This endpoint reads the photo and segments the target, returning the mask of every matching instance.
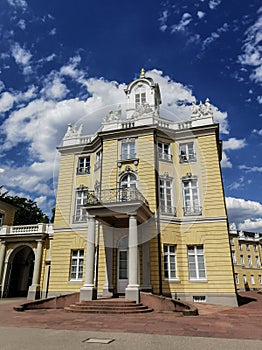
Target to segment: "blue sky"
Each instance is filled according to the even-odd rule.
[[[188,103],[204,101],[209,96],[216,121],[220,122],[221,138],[224,142],[222,168],[229,218],[238,224],[239,229],[262,232],[262,184],[261,180],[262,120],[262,8],[260,0],[209,0],[125,1],[53,0],[49,2],[42,0],[0,0],[0,154],[0,182],[13,194],[29,196],[48,214],[55,203],[56,172],[58,164],[56,149],[65,133],[67,123],[85,121],[85,133],[95,132],[106,113],[103,107],[115,105],[123,100],[125,84],[138,77],[142,66],[160,85],[163,103],[162,110],[175,118],[185,117]]]

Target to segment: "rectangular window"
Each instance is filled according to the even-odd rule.
[[[162,213],[175,215],[175,210],[172,205],[172,179],[168,178],[160,178],[160,189],[159,187],[160,193],[160,212]]]
[[[71,261],[70,276],[70,280],[73,281],[81,281],[83,276],[83,270],[84,254],[84,250],[80,249],[82,250],[72,250],[71,253]]]
[[[2,213],[0,213],[0,228],[4,223],[4,214]]]
[[[85,174],[90,174],[90,156],[85,156],[87,157],[79,157],[78,162],[77,173],[78,175]]]
[[[247,280],[246,275],[243,275],[243,282],[245,286],[247,284]]]
[[[260,269],[261,265],[259,256],[257,256],[255,257],[256,261],[256,265],[258,269],[259,267]]]
[[[87,187],[85,190],[84,188],[81,190],[78,189],[76,192],[76,197],[75,208],[74,221],[77,222],[86,222],[87,220],[87,215],[86,211],[83,207],[84,203],[85,205],[87,201],[88,192]]]
[[[252,259],[250,255],[248,255],[248,266],[251,267],[252,267]]]
[[[236,264],[237,263],[236,259],[236,255],[235,251],[232,251],[232,258],[233,264]]]
[[[203,246],[189,246],[188,249],[188,258],[189,278],[191,280],[206,280],[205,262],[204,259],[204,251]]]
[[[250,251],[250,245],[248,244],[246,244],[246,250],[249,251]]]
[[[257,245],[254,245],[254,251],[257,252]]]
[[[144,92],[139,93],[135,94],[135,102],[136,106],[145,104],[146,102],[146,93]]]
[[[170,280],[175,279],[177,278],[176,273],[176,249],[175,245],[164,245],[164,275],[166,279]]]
[[[254,285],[255,284],[254,275],[252,275],[250,276],[251,282],[251,284]]]
[[[124,139],[126,140],[122,140],[121,145],[121,160],[131,160],[136,158],[135,141],[134,139]]]
[[[239,277],[237,273],[235,273],[235,282],[238,286],[239,282]]]
[[[102,152],[100,149],[97,153],[96,151],[96,158],[94,168],[95,171],[100,168],[101,168],[102,162]]]
[[[199,198],[198,182],[197,179],[190,179],[186,180],[183,180],[183,187],[184,207],[184,215],[201,215],[202,213],[202,208],[200,207]]]
[[[244,260],[244,259],[243,255],[240,255],[240,259],[241,265],[245,265]]]
[[[172,156],[170,150],[170,144],[166,143],[163,143],[159,142],[158,145],[158,155],[160,160],[168,161],[172,161]]]
[[[233,247],[234,243],[234,239],[232,238],[230,238],[230,243]]]
[[[194,142],[187,142],[189,143],[184,143],[179,145],[179,157],[180,163],[186,163],[196,161],[196,157],[194,147]]]
[[[242,245],[243,244],[239,243],[239,250],[242,251]]]
[[[259,284],[262,284],[262,276],[260,275],[258,275],[258,280]]]

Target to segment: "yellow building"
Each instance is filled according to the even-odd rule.
[[[220,167],[221,147],[218,124],[214,123],[211,107],[208,98],[204,104],[193,105],[191,119],[178,122],[162,118],[160,113],[161,96],[159,86],[141,70],[141,77],[131,82],[125,90],[127,102],[126,107],[109,113],[104,119],[100,129],[94,135],[83,135],[81,126],[77,130],[70,124],[59,149],[61,157],[53,241],[49,295],[80,291],[80,300],[96,299],[97,294],[107,296],[124,293],[127,300],[139,300],[139,290],[171,296],[185,300],[227,305],[237,305],[228,229]]]
[[[12,205],[4,199],[0,199],[0,293],[1,297],[28,297],[28,299],[35,299],[46,296],[48,292],[48,280],[50,271],[51,251],[50,247],[52,242],[53,229],[52,225],[41,224],[13,226],[15,212],[18,208]]]
[[[234,266],[235,281],[237,290],[241,291],[250,290],[257,290],[262,288],[262,266],[261,268],[262,250],[261,246],[262,238],[262,234],[260,233],[249,232],[236,230],[235,224],[230,225],[230,238],[232,259]]]

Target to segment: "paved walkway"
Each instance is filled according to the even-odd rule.
[[[23,312],[17,312],[13,310],[13,306],[21,304],[24,300],[20,299],[4,299],[0,300],[0,326],[3,330],[8,331],[8,327],[25,328],[33,328],[59,330],[64,330],[92,332],[101,332],[105,336],[117,333],[129,333],[146,334],[194,337],[257,340],[261,349],[262,331],[261,327],[262,321],[262,295],[255,292],[246,292],[241,295],[249,298],[249,302],[238,308],[214,306],[203,304],[196,304],[199,308],[200,316],[194,317],[179,317],[174,313],[155,313],[128,315],[116,315],[82,314],[66,312],[63,310],[30,310]],[[208,347],[208,349],[213,349],[213,347]],[[0,349],[9,349],[8,347],[4,348]],[[245,344],[241,342],[238,344]]]

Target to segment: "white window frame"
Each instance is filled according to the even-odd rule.
[[[242,243],[239,242],[239,249],[241,252],[243,248],[242,247]]]
[[[257,256],[259,255],[255,256],[256,262],[256,267],[259,268],[261,267],[261,264],[259,256]]]
[[[251,275],[250,277],[251,285],[254,285],[255,283],[254,275]]]
[[[250,251],[250,244],[246,244],[246,250],[249,251]]]
[[[199,183],[197,177],[190,174],[190,177],[189,175],[182,178],[182,179],[183,200],[184,204],[183,211],[185,216],[202,215],[202,209],[200,205]],[[184,185],[188,184],[188,186]]]
[[[143,88],[140,88],[136,91],[135,96],[135,105],[136,107],[146,104],[146,92],[145,88],[141,87]]]
[[[5,214],[0,212],[0,227],[4,225]]]
[[[171,147],[170,143],[158,142],[157,146],[159,159],[165,161],[172,161]]]
[[[126,161],[134,159],[136,159],[136,140],[133,138],[127,138],[129,139],[125,139],[121,140],[121,159],[122,161]]]
[[[86,210],[82,207],[85,203],[86,204],[88,196],[88,189],[86,186],[82,185],[76,189],[75,198],[74,220],[74,222],[87,222],[87,215]]]
[[[193,246],[188,246],[188,266],[189,280],[192,281],[205,281],[207,280],[206,273],[206,269],[204,251],[204,246],[202,245],[197,245]]]
[[[235,273],[235,282],[238,286],[239,282],[239,277],[238,273]]]
[[[82,281],[83,277],[84,256],[84,249],[75,249],[71,251],[70,273],[70,281]]]
[[[236,252],[232,250],[232,258],[233,264],[236,264],[237,263],[236,256]]]
[[[190,142],[180,143],[179,146],[179,159],[180,163],[184,163],[195,162],[196,160],[195,145],[194,141],[188,141]]]
[[[252,258],[249,254],[247,258],[248,258],[248,266],[251,267],[252,267],[253,263],[252,265]]]
[[[243,275],[243,279],[244,287],[247,283],[247,278],[245,274]]]
[[[258,280],[259,284],[262,284],[262,276],[260,275],[258,275]]]
[[[90,168],[91,157],[89,156],[82,156],[78,158],[77,174],[80,175],[90,174],[90,172],[91,166]]]
[[[97,169],[101,168],[102,162],[102,150],[100,150],[96,152],[96,158],[94,167],[94,171],[99,170]]]
[[[240,262],[243,267],[245,265],[244,256],[242,255],[240,255]]]
[[[160,212],[164,214],[175,215],[175,209],[173,206],[173,180],[171,177],[165,176],[160,176],[159,181],[159,198]]]
[[[166,280],[177,280],[177,271],[176,252],[176,246],[174,245],[164,244],[163,248],[164,252],[164,275]]]

